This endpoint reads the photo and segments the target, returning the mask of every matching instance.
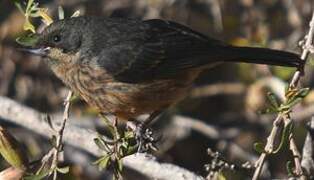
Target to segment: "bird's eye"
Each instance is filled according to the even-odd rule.
[[[59,35],[54,35],[53,37],[53,41],[57,43],[61,41],[61,36]]]

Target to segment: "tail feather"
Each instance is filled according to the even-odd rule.
[[[229,46],[224,50],[225,56],[224,61],[229,62],[242,62],[258,64],[275,65],[279,66],[294,67],[299,67],[303,65],[304,61],[302,61],[298,55],[294,53],[284,51],[268,49],[267,48],[245,47],[239,47]]]

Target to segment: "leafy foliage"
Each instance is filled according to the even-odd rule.
[[[137,151],[138,146],[135,139],[135,135],[133,131],[125,130],[127,131],[119,131],[116,126],[109,121],[105,116],[102,116],[102,119],[108,129],[110,133],[110,136],[114,139],[110,140],[106,139],[103,136],[99,135],[99,137],[94,139],[95,144],[99,147],[98,148],[104,152],[104,155],[97,159],[93,164],[98,166],[99,171],[100,170],[106,169],[110,170],[113,170],[115,179],[119,179],[122,177],[122,173],[123,167],[122,159],[127,156],[133,154]]]

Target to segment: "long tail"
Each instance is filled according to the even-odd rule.
[[[227,62],[242,62],[260,64],[275,65],[279,66],[294,67],[300,67],[302,66],[304,62],[300,59],[299,55],[289,52],[264,48],[248,47],[242,47],[226,46],[223,51],[224,55],[224,59],[223,60]]]

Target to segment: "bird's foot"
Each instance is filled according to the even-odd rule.
[[[150,150],[156,151],[158,150],[156,146],[156,142],[159,140],[152,135],[154,135],[153,130],[150,128],[145,128],[140,124],[137,128],[135,132],[135,136],[137,141],[138,147],[138,153],[142,152],[146,152]]]
[[[146,126],[142,123],[137,124],[139,125],[135,125],[132,123],[127,125],[133,130],[135,134],[135,138],[137,142],[138,147],[137,150],[138,153],[150,151],[149,150],[157,151],[156,142],[160,139],[155,137],[152,129],[148,127],[144,127]]]

